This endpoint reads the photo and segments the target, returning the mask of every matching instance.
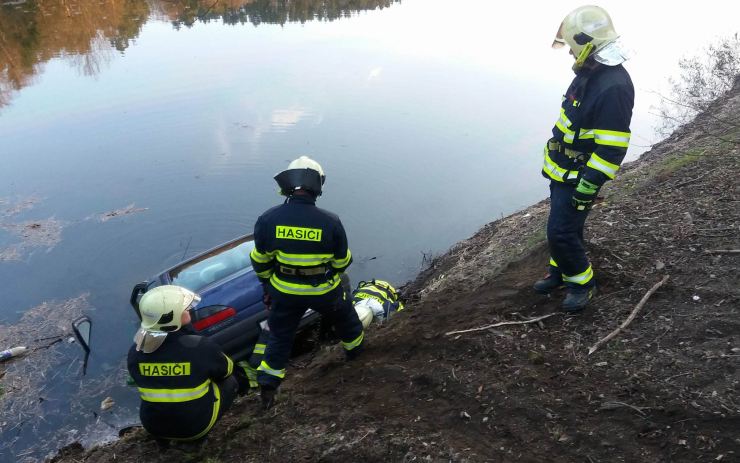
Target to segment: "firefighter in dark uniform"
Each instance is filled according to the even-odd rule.
[[[609,15],[602,8],[595,6],[583,6],[571,12],[563,21],[553,44],[555,49],[567,45],[576,62],[573,66],[576,75],[564,96],[558,119],[552,131],[553,136],[545,147],[542,175],[550,181],[551,202],[547,228],[547,235],[550,252],[549,273],[545,278],[536,282],[533,289],[546,294],[565,284],[568,292],[562,306],[565,311],[574,312],[584,309],[595,293],[594,273],[585,251],[583,236],[584,223],[599,190],[605,182],[614,178],[626,154],[630,138],[630,125],[634,100],[634,88],[629,75],[622,65],[626,58]]]
[[[268,321],[270,329],[264,357],[257,369],[257,378],[265,408],[271,407],[278,387],[284,377],[296,330],[305,311],[310,308],[332,320],[348,359],[356,358],[363,346],[364,331],[348,296],[340,283],[341,275],[351,263],[352,259],[344,229],[337,215],[316,207],[315,201],[321,194],[325,177],[320,164],[304,155],[290,163],[287,169],[274,177],[282,193],[287,198],[283,204],[269,209],[258,218],[254,230],[254,248],[250,254],[252,264],[265,289],[265,303],[270,306]]]
[[[197,305],[201,297],[186,289],[171,284],[154,288],[143,295],[139,304],[142,322],[128,355],[128,370],[138,388],[141,397],[140,414],[141,423],[148,432],[161,439],[196,440],[205,436],[229,407],[237,394],[239,386],[237,379],[232,375],[233,363],[217,344],[205,337],[188,333],[181,329],[191,322],[189,310]]]
[[[381,323],[387,320],[394,314],[404,309],[404,305],[394,287],[386,281],[374,279],[370,281],[361,281],[351,294],[353,306],[363,327],[367,329],[373,321]],[[238,362],[237,366],[243,370],[251,388],[259,387],[257,380],[258,369],[263,359],[269,336],[269,326],[266,319],[260,324],[261,332],[248,359]]]

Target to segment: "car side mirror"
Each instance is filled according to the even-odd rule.
[[[91,350],[90,345],[92,322],[90,318],[86,315],[84,315],[72,321],[72,328],[77,340],[85,352],[85,355],[83,365],[83,376],[86,372],[89,355]]]

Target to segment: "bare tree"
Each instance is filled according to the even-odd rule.
[[[679,60],[680,74],[677,78],[670,78],[671,91],[669,96],[659,95],[661,99],[657,114],[660,118],[655,128],[657,133],[664,137],[670,134],[677,128],[693,121],[696,116],[708,109],[712,102],[726,94],[733,86],[740,75],[740,38],[736,32],[733,36],[721,38],[715,43],[708,46],[701,55]],[[722,120],[721,122],[730,126],[738,126],[738,120]]]

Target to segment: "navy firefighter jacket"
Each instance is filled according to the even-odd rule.
[[[220,408],[220,390],[217,384],[233,373],[233,362],[216,343],[205,337],[188,333],[183,329],[168,334],[161,346],[151,353],[137,352],[135,344],[130,348],[127,361],[129,373],[138,387],[141,398],[140,417],[142,424],[150,433],[163,438],[188,439],[196,439],[206,434],[216,422]]]
[[[258,276],[263,283],[269,282],[275,289],[283,293],[304,296],[313,296],[326,294],[339,286],[341,273],[351,264],[352,259],[343,225],[336,215],[315,206],[315,198],[309,196],[293,195],[288,198],[284,204],[271,208],[259,217],[254,227],[254,239],[255,247],[250,254],[252,264]]]
[[[634,88],[629,75],[622,65],[610,66],[597,64],[594,69],[581,69],[573,80],[563,98],[559,116],[552,130],[553,137],[545,148],[542,175],[555,182],[577,183],[580,177],[597,186],[603,185],[606,181],[614,178],[626,154],[630,138],[630,125],[634,101]]]

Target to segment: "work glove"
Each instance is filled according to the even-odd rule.
[[[599,186],[596,185],[582,178],[573,194],[571,202],[574,208],[579,211],[586,211],[591,208],[599,190]]]

